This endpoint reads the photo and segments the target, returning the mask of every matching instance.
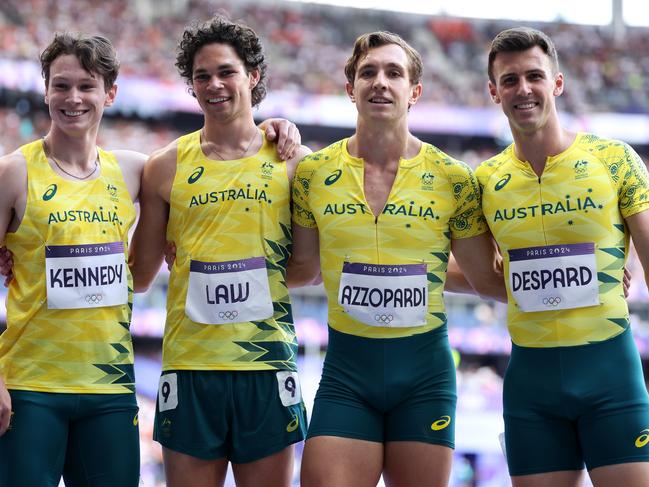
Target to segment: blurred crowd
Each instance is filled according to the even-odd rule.
[[[259,3],[226,0],[215,4],[206,0],[112,0],[3,0],[0,5],[0,56],[16,59],[36,59],[54,31],[83,29],[86,33],[103,33],[116,43],[122,62],[122,73],[169,82],[179,80],[174,68],[175,48],[184,26],[194,20],[203,20],[218,11],[254,27],[264,40],[270,65],[270,89],[314,94],[342,94],[344,83],[343,66],[355,38],[361,33],[382,29],[397,32],[411,42],[421,53],[425,63],[424,100],[447,105],[477,107],[491,105],[486,88],[486,54],[490,41],[497,32],[515,24],[511,22],[462,19],[270,1]],[[561,67],[567,76],[566,92],[562,98],[562,109],[577,113],[605,111],[635,113],[649,113],[649,29],[628,28],[624,40],[617,39],[610,28],[553,23],[533,25],[549,33],[559,47]]]

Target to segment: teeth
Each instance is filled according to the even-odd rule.
[[[68,110],[64,111],[65,115],[70,116],[78,116],[84,113],[83,111],[66,111]]]
[[[375,103],[382,103],[386,104],[391,102],[390,101],[386,99],[380,98],[372,98],[371,97],[370,102]]]
[[[522,109],[527,109],[532,108],[536,106],[536,103],[523,103],[525,104],[520,104],[516,105],[517,108]]]
[[[216,98],[208,99],[208,102],[211,103],[218,103],[223,102],[228,100],[228,98],[226,97],[222,97],[220,98]]]

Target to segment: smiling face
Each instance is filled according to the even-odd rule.
[[[256,69],[248,73],[243,63],[232,46],[221,43],[211,43],[200,48],[194,57],[192,75],[192,89],[205,115],[216,117],[222,120],[229,120],[238,116],[242,113],[249,113],[252,109],[251,94],[259,79],[259,73]]]
[[[555,72],[550,58],[538,45],[524,51],[504,52],[499,52],[493,63],[493,73],[494,81],[489,81],[489,91],[494,102],[502,105],[502,109],[509,121],[512,131],[524,134],[530,134],[541,130],[550,122],[557,121],[557,115],[555,98],[563,93],[563,73]]]
[[[49,69],[49,81],[46,87],[45,100],[49,107],[50,116],[54,125],[69,134],[82,134],[92,129],[96,130],[101,120],[105,108],[113,105],[117,89],[116,84],[106,91],[103,76],[96,73],[90,73],[84,69],[76,56],[71,54],[66,54],[58,57],[53,61]]]
[[[411,83],[409,72],[408,58],[406,52],[399,46],[395,44],[388,44],[378,47],[372,48],[358,61],[353,85],[347,81],[346,89],[349,96],[356,105],[360,116],[384,120],[397,119],[407,116],[409,107],[415,104],[421,95],[422,89],[421,83]]]

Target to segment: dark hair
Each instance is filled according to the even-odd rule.
[[[559,71],[559,64],[557,52],[553,41],[544,33],[538,30],[527,27],[518,27],[505,30],[496,35],[491,44],[488,61],[488,73],[489,79],[492,83],[496,82],[493,73],[493,67],[497,54],[501,52],[517,52],[524,51],[539,46],[550,59],[555,73]]]
[[[356,39],[352,54],[346,63],[344,70],[348,82],[353,85],[358,64],[361,58],[366,55],[370,49],[386,45],[395,44],[402,48],[406,53],[409,63],[408,69],[410,81],[413,85],[421,81],[423,70],[423,63],[420,54],[402,38],[398,35],[387,31],[378,31],[371,33],[363,34]]]
[[[253,106],[258,105],[266,95],[266,74],[267,66],[260,39],[252,29],[242,24],[233,22],[222,16],[216,16],[203,23],[196,23],[187,27],[183,33],[178,49],[176,65],[181,75],[191,88],[193,73],[193,64],[196,53],[205,45],[215,43],[228,44],[234,49],[244,65],[247,72],[258,70],[260,76],[259,81],[252,91],[251,101]]]
[[[40,57],[42,73],[46,86],[49,84],[51,64],[60,56],[69,54],[76,56],[83,68],[89,73],[95,73],[103,76],[106,93],[114,84],[118,75],[119,67],[119,62],[115,48],[107,38],[98,35],[88,36],[78,33],[63,32],[55,34],[53,41],[45,48]]]

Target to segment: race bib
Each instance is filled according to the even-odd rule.
[[[185,306],[185,310],[187,317],[196,322],[206,324],[223,324],[262,320],[272,317],[274,311],[270,292],[265,260],[262,256],[254,258],[223,262],[204,262],[191,260],[188,289]]]
[[[349,315],[367,325],[385,327],[405,327],[420,326],[426,324],[428,292],[426,264],[405,264],[385,265],[344,262],[340,281],[338,302]]]
[[[103,307],[128,304],[128,280],[123,241],[101,244],[45,246],[47,304],[49,309],[75,309]]]
[[[297,372],[287,371],[279,371],[276,375],[278,382],[278,390],[281,402],[286,407],[300,403],[302,399],[301,389],[299,379]]]
[[[600,303],[595,251],[594,243],[582,243],[542,246],[509,250],[509,281],[510,289],[520,309],[527,312],[579,308],[597,305]]]

